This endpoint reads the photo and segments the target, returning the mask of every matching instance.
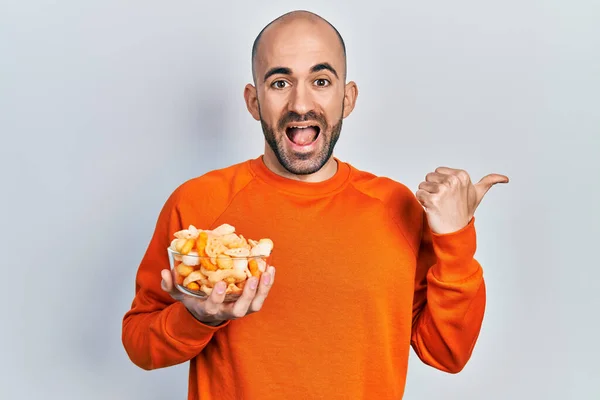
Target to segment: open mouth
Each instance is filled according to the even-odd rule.
[[[295,144],[301,146],[307,146],[313,143],[318,138],[320,131],[320,127],[316,125],[303,126],[291,125],[286,128],[286,134],[290,141]]]

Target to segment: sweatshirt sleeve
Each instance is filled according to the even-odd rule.
[[[214,333],[228,324],[227,322],[217,327],[206,325],[195,319],[182,303],[173,299],[161,289],[161,269],[170,269],[167,249],[175,232],[184,228],[181,219],[183,205],[180,200],[180,196],[177,191],[167,201],[159,215],[153,236],[137,270],[135,292],[131,308],[125,313],[122,326],[122,341],[125,349],[132,362],[141,368],[148,370],[166,367],[186,362],[197,356],[210,341]]]
[[[425,215],[420,246],[418,250],[411,344],[418,357],[426,364],[443,371],[456,374],[462,370],[470,358],[482,325],[486,300],[486,294],[482,268],[474,258],[476,247],[476,235],[473,217],[467,226],[456,232],[440,235],[434,233],[429,228]]]

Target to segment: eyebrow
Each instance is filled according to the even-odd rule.
[[[272,76],[277,74],[288,75],[292,75],[292,69],[285,67],[275,67],[268,70],[264,77],[264,81],[266,82],[268,78]],[[330,64],[325,62],[326,63],[320,63],[313,66],[310,71],[313,73],[318,72],[323,70],[327,70],[333,73],[337,79],[339,78],[337,72]]]
[[[265,83],[267,79],[273,75],[277,74],[290,75],[291,75],[292,72],[290,68],[282,67],[274,67],[267,71],[267,72],[264,77],[264,79]]]
[[[311,71],[312,73],[324,70],[328,70],[334,74],[336,78],[339,78],[337,73],[335,69],[328,63],[319,63],[311,68]]]

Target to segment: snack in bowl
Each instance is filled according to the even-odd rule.
[[[203,298],[209,296],[217,282],[224,281],[227,285],[225,296],[225,301],[235,301],[242,292],[247,279],[253,276],[260,277],[267,267],[267,261],[273,249],[273,241],[268,238],[263,238],[257,241],[237,234],[234,227],[228,224],[223,224],[212,230],[203,230],[191,225],[186,229],[174,233],[175,238],[171,243],[168,250],[170,264],[177,288],[184,293]]]

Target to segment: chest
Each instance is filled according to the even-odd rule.
[[[245,236],[256,240],[266,237],[274,241],[274,248],[269,262],[277,268],[276,283],[269,297],[301,298],[308,296],[325,301],[345,301],[359,297],[404,296],[411,297],[416,262],[415,257],[399,228],[389,217],[385,209],[374,202],[368,205],[363,201],[352,204],[353,198],[345,198],[343,204],[334,198],[300,205],[286,199],[265,211],[259,199],[247,200],[242,204],[232,205],[215,224],[228,223],[234,225]]]

